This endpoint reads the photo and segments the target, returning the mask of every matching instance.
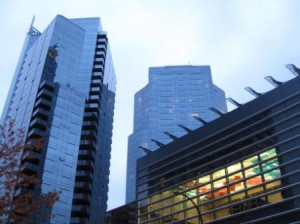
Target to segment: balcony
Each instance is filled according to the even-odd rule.
[[[78,188],[83,189],[87,189],[83,191],[82,189],[80,192],[91,192],[92,186],[90,182],[75,182],[75,189]],[[76,191],[74,192],[79,192],[77,191],[75,190]]]
[[[40,99],[36,101],[35,106],[35,107],[39,107],[45,109],[45,110],[49,110],[51,106],[51,102],[50,102],[47,100],[40,98]]]
[[[89,149],[95,150],[97,146],[96,145],[95,140],[81,140],[80,143],[80,148]]]
[[[88,223],[88,219],[86,218],[80,218],[82,217],[78,218],[74,218],[72,213],[71,222],[69,223],[73,224],[77,224]]]
[[[99,91],[90,91],[89,96],[90,94],[89,99],[93,100],[96,100],[100,101],[101,96],[101,92]]]
[[[77,203],[74,202],[74,204],[77,204],[86,203],[88,204],[90,202],[91,198],[90,194],[86,193],[74,193],[73,200],[77,202]]]
[[[48,120],[49,113],[50,112],[41,108],[38,108],[34,110],[32,116],[33,118],[38,117],[36,118],[40,118],[46,121]]]
[[[28,136],[30,138],[40,138],[44,136],[45,132],[35,128],[33,128],[33,129],[29,131]]]
[[[96,72],[103,72],[103,68],[93,68],[93,70],[91,71]]]
[[[99,44],[99,42],[96,46],[96,48],[102,50],[100,49],[106,50],[106,44],[105,43],[103,44]]]
[[[37,98],[43,98],[48,100],[51,101],[53,96],[53,92],[50,91],[46,89],[43,89],[39,91],[37,95]]]
[[[23,163],[20,167],[20,172],[30,175],[36,174],[38,167],[37,165],[27,162]]]
[[[85,112],[89,113],[93,113],[97,114],[97,118],[99,113],[99,108],[98,107],[94,107],[88,104],[86,104],[85,107]]]
[[[95,87],[101,88],[102,87],[102,83],[94,83],[92,82],[90,87],[92,88]]]
[[[92,130],[96,130],[98,126],[98,125],[97,121],[83,121],[83,124],[82,125],[86,127],[84,129]]]
[[[39,118],[35,118],[35,119],[31,121],[30,126],[32,128],[37,128],[44,131],[45,130],[47,126],[47,122]]]
[[[106,32],[100,32],[102,33],[97,35],[98,40],[98,42],[100,38],[102,40],[105,41],[103,40],[107,41],[107,39]]]
[[[102,62],[104,65],[105,60],[102,58],[95,58],[96,59],[93,61],[97,62]]]
[[[52,92],[53,92],[55,87],[54,83],[50,82],[45,80],[46,81],[44,81],[40,84],[39,89],[45,88],[46,89]]]
[[[22,162],[26,162],[26,161],[36,164],[38,164],[41,156],[40,153],[30,150],[26,150],[23,155],[22,160]]]
[[[97,81],[95,80],[100,81],[101,84],[103,81],[102,75],[93,75],[92,77],[92,81]]]
[[[92,179],[93,175],[93,173],[89,171],[77,171],[76,174],[76,176],[81,177],[86,177]]]
[[[80,205],[73,205],[72,208],[72,217],[88,217],[89,215],[89,210],[88,206]]]
[[[97,134],[95,130],[83,130],[81,134],[81,138],[84,139],[96,141],[97,137]]]
[[[94,130],[83,130],[81,134],[81,135],[86,136],[92,136],[96,137],[96,131]]]
[[[95,58],[103,57],[104,59],[105,55],[105,52],[101,51],[96,51],[95,56],[97,57]]]
[[[95,64],[93,68],[96,69],[102,69],[103,71],[104,67],[104,66],[100,64]],[[100,75],[100,77],[101,77],[101,76]],[[92,78],[93,80],[93,77]]]
[[[94,164],[92,160],[78,160],[77,166],[77,170],[82,170],[94,172],[93,171]]]
[[[76,181],[84,182],[82,181],[84,181],[88,182],[92,180],[93,176],[93,173],[90,171],[77,171],[76,174],[76,179],[75,177]]]
[[[97,86],[99,87],[91,87],[90,90],[90,94],[92,94],[92,92],[101,92],[101,87]]]
[[[17,197],[20,195],[28,194],[32,193],[32,191],[28,189],[23,188],[19,188],[15,190],[14,196]]]
[[[96,104],[99,108],[100,106],[100,97],[99,96],[95,99],[93,99],[89,98],[88,101],[89,104]]]
[[[102,35],[100,36],[98,36],[97,39],[97,44],[106,44],[107,43],[107,39],[106,36]]]
[[[92,112],[85,112],[84,115],[85,120],[92,121],[93,121],[97,122],[98,120],[98,113]]]

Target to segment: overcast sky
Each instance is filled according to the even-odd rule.
[[[36,16],[35,27],[42,32],[58,13],[68,18],[93,17],[101,17],[103,29],[108,32],[117,79],[117,90],[111,168],[109,200],[108,205],[109,209],[123,205],[125,200],[126,156],[127,158],[127,136],[132,133],[133,121],[133,107],[134,93],[146,85],[148,80],[148,67],[153,66],[176,65],[210,65],[212,72],[214,83],[224,90],[227,95],[242,103],[252,100],[252,96],[243,89],[249,85],[259,92],[265,92],[271,89],[271,85],[264,80],[264,76],[271,75],[280,81],[286,81],[294,77],[284,66],[290,62],[300,67],[300,1],[294,0],[125,0],[0,0],[0,41],[1,45],[0,56],[0,113],[2,110],[25,37],[33,16]]]

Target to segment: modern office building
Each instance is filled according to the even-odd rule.
[[[21,172],[38,175],[41,180],[40,194],[44,194],[55,189],[61,192],[59,200],[52,209],[51,223],[67,224],[72,223],[104,223],[105,213],[107,206],[107,199],[112,130],[114,109],[116,80],[107,35],[102,29],[100,19],[96,18],[68,19],[58,14],[43,32],[38,31],[31,23],[11,86],[1,120],[3,125],[9,119],[15,119],[15,128],[23,128],[27,140],[34,138],[43,138],[44,144],[42,150],[33,154],[28,159],[28,153],[24,153],[21,159]],[[39,223],[38,220],[33,220],[29,223]]]
[[[154,67],[149,68],[149,81],[147,85],[135,94],[134,109],[134,122],[133,133],[129,136],[128,145],[126,195],[126,203],[134,201],[136,197],[136,160],[146,154],[146,152],[156,150],[160,145],[169,143],[173,139],[182,136],[188,131],[198,128],[203,124],[191,117],[201,118],[203,122],[211,121],[218,116],[208,108],[212,107],[224,112],[227,111],[224,92],[213,83],[209,66],[194,66],[188,65],[186,66],[176,66]]]
[[[213,224],[262,223],[266,224],[281,223],[299,223],[300,218],[300,81],[300,76],[283,83],[270,79],[277,87],[264,94],[257,94],[255,99],[247,103],[174,141],[137,161],[137,185],[138,223],[142,224],[173,223],[208,223]]]

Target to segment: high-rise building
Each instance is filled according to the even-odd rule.
[[[224,92],[213,83],[209,66],[194,66],[189,65],[185,66],[176,66],[154,67],[149,68],[149,83],[142,89],[135,94],[134,111],[134,124],[133,133],[129,136],[128,145],[126,194],[126,204],[136,199],[136,163],[137,159],[158,148],[158,146],[168,143],[173,139],[179,137],[209,121],[215,119],[218,115],[211,110],[211,107],[223,112],[227,111]],[[198,118],[198,121],[192,118]]]
[[[297,77],[286,82],[279,82],[271,78],[270,81],[277,87],[270,91],[263,94],[257,94],[255,99],[242,105],[182,137],[175,140],[137,161],[137,189],[138,223],[143,224],[158,223],[223,224],[234,223],[255,224],[262,223],[266,224],[281,223],[299,223],[300,217],[300,102],[300,70],[295,67],[291,67]]]
[[[15,119],[15,128],[24,128],[26,139],[43,138],[43,148],[36,156],[34,163],[30,160],[25,160],[27,155],[23,155],[21,159],[21,172],[32,174],[38,174],[41,180],[40,195],[56,189],[61,192],[59,199],[52,209],[51,223],[104,223],[105,212],[107,207],[107,199],[113,119],[114,109],[116,80],[107,35],[102,29],[100,19],[96,18],[67,19],[59,14],[42,33],[31,24],[16,70],[2,115],[1,120],[3,124],[9,119]],[[37,219],[30,223],[39,223]]]

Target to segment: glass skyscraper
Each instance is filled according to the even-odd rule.
[[[103,223],[107,204],[108,183],[115,95],[116,80],[107,35],[102,29],[100,18],[67,19],[59,14],[43,32],[38,31],[32,23],[26,38],[0,122],[4,124],[10,119],[15,119],[15,128],[24,128],[27,141],[33,138],[43,138],[43,148],[28,159],[26,152],[21,157],[21,172],[38,175],[41,180],[40,194],[44,194],[55,189],[61,192],[59,200],[52,209],[52,215],[50,223]],[[31,223],[43,223],[34,219]]]
[[[136,197],[136,160],[150,152],[157,149],[160,145],[169,143],[171,141],[202,125],[203,124],[191,117],[200,118],[204,122],[208,122],[219,116],[209,108],[214,108],[220,111],[226,112],[227,110],[224,91],[212,83],[210,66],[194,66],[188,65],[186,66],[176,66],[154,67],[149,68],[149,83],[142,89],[135,94],[134,111],[134,124],[133,133],[129,136],[128,143],[127,171],[126,188],[126,203],[134,201]]]

